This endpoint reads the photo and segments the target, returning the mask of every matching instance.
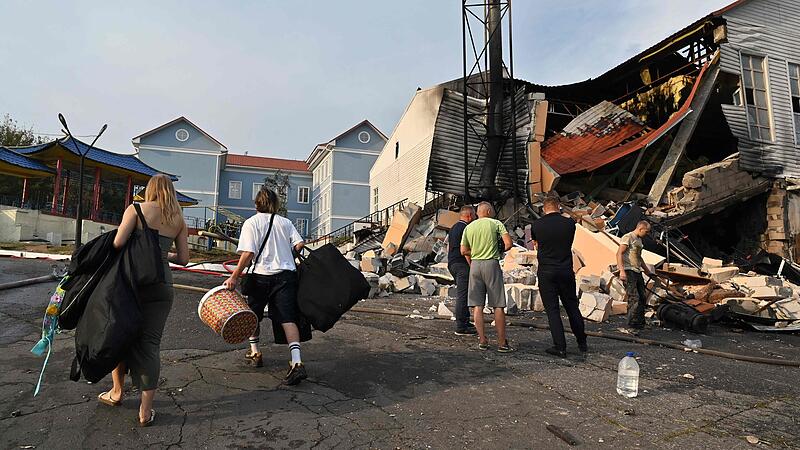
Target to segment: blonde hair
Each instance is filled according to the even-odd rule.
[[[172,224],[175,220],[181,216],[181,210],[172,181],[166,174],[157,174],[150,179],[145,190],[145,201],[150,202],[156,202],[161,209],[163,223]]]

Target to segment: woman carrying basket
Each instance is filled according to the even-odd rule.
[[[277,214],[279,199],[275,192],[263,187],[256,195],[255,203],[257,214],[247,219],[242,225],[237,252],[241,254],[237,267],[223,285],[229,289],[234,289],[239,279],[252,262],[253,267],[243,284],[243,294],[247,295],[248,304],[258,318],[259,322],[263,319],[264,309],[268,305],[269,316],[274,322],[279,323],[286,336],[291,356],[290,368],[286,376],[286,384],[295,386],[308,376],[301,359],[300,346],[300,331],[297,324],[300,314],[297,302],[298,279],[292,250],[299,252],[304,246],[303,240],[290,220]],[[250,350],[245,357],[256,367],[263,367],[262,355],[258,347],[260,331],[260,325],[249,339]]]
[[[139,426],[150,426],[155,418],[155,412],[152,407],[160,372],[160,343],[165,324],[172,305],[173,295],[172,279],[169,262],[184,265],[189,261],[188,232],[171,179],[162,173],[150,178],[145,191],[145,202],[129,206],[125,211],[113,243],[114,249],[120,249],[125,246],[134,230],[148,227],[158,231],[165,276],[165,282],[137,287],[143,319],[142,334],[137,342],[133,344],[126,358],[112,372],[113,386],[111,390],[100,394],[97,399],[102,403],[112,406],[119,406],[122,402],[125,373],[129,372],[133,382],[141,391],[141,402],[139,410]],[[169,252],[174,241],[176,245],[177,253]]]

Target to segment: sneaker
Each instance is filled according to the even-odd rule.
[[[484,343],[480,343],[479,341],[478,348],[480,350],[488,350],[490,347],[491,346],[487,343],[489,342]]]
[[[263,367],[263,357],[261,352],[255,352],[257,353],[249,352],[245,355],[245,357],[249,362],[249,363],[258,368]]]
[[[297,385],[303,380],[307,378],[307,374],[303,363],[298,363],[291,365],[286,377],[286,385]]]
[[[550,355],[562,358],[566,358],[566,351],[564,350],[559,349],[555,347],[550,347],[545,350],[545,354],[546,353]]]
[[[456,329],[455,334],[455,335],[464,336],[477,335],[477,329],[474,327],[468,327],[466,328],[460,328]]]
[[[508,340],[507,339],[504,345],[498,345],[497,351],[500,353],[510,353],[515,351],[516,349],[510,346],[510,344]]]

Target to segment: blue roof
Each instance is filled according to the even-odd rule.
[[[199,201],[182,193],[178,191],[176,191],[176,195],[179,202],[186,203],[190,203],[197,204],[200,202]]]
[[[58,140],[45,144],[14,148],[14,151],[21,154],[31,155],[47,149],[58,143],[64,148],[79,157],[82,153],[86,153],[86,158],[92,161],[135,172],[148,176],[153,176],[160,173],[164,173],[146,164],[132,154],[120,154],[94,147],[89,150],[89,145],[77,139],[72,139],[65,137]],[[179,179],[171,174],[167,174],[174,180]]]
[[[55,171],[39,161],[23,155],[4,147],[0,147],[0,161],[23,168],[28,169],[41,171],[49,173],[54,173]]]

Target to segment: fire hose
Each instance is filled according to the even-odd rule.
[[[701,354],[740,361],[780,366],[800,367],[800,361],[795,361],[744,355],[703,348],[698,348],[691,351]],[[586,331],[587,336],[596,337],[646,345],[653,345],[685,351],[686,347],[680,344],[618,334],[611,334],[603,332]],[[402,316],[409,316],[407,312],[392,310],[381,310],[359,307],[354,307],[348,312],[372,314]],[[513,320],[508,324],[512,326],[545,330],[549,330],[549,326],[534,323],[527,321]],[[179,284],[173,284],[174,288],[201,293],[205,293],[209,289]],[[445,320],[450,320],[449,318],[434,316],[434,319]]]

